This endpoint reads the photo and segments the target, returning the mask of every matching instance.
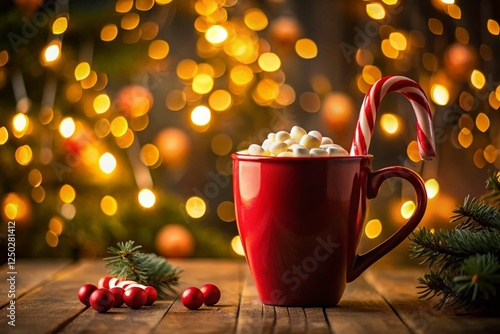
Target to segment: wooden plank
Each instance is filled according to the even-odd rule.
[[[272,333],[274,327],[275,321],[275,307],[270,305],[262,305],[262,324],[261,333]]]
[[[306,333],[310,334],[331,333],[331,331],[325,315],[324,309],[320,308],[305,308],[304,311],[306,315],[307,323],[307,329]]]
[[[284,333],[288,333],[290,330],[290,319],[287,307],[280,307],[276,306],[275,309],[276,318],[275,325],[275,329],[274,333],[279,334]]]
[[[334,333],[365,333],[374,331],[378,333],[409,333],[408,329],[401,321],[384,300],[380,294],[367,284],[363,276],[361,276],[353,282],[348,285],[340,302],[337,306],[326,309],[326,314],[331,327]]]
[[[2,284],[0,284],[0,309],[8,305],[11,299],[9,296],[10,284],[4,284],[9,276],[15,276],[15,298],[18,299],[31,290],[48,282],[62,270],[66,268],[70,265],[71,261],[59,259],[55,259],[51,260],[19,260],[15,265],[13,272],[17,273],[13,275],[6,274],[12,271],[8,269],[7,265],[0,266],[0,277]]]
[[[248,267],[246,267],[244,271],[244,285],[242,290],[236,329],[236,334],[247,334],[264,332],[269,333],[271,332],[274,321],[274,307],[270,306],[263,307],[258,295],[256,288]],[[272,315],[272,322],[270,327],[270,323],[271,313]]]
[[[294,334],[292,333],[302,334],[306,332],[306,315],[303,308],[301,307],[288,307],[288,312],[290,320],[290,333]]]
[[[427,301],[418,299],[417,278],[423,274],[424,268],[401,270],[389,270],[381,268],[375,269],[369,269],[365,274],[367,281],[380,292],[407,326],[415,333],[484,333],[488,332],[492,333],[497,332],[500,327],[500,318],[496,315],[489,316],[483,315],[479,317],[471,315],[457,314],[451,310],[438,310],[432,306],[437,303],[438,299]]]
[[[174,333],[178,334],[187,333],[232,333],[235,329],[240,297],[240,288],[242,285],[244,263],[240,261],[202,260],[193,260],[182,264],[183,271],[182,276],[182,282],[179,293],[189,286],[195,286],[199,287],[207,283],[211,283],[217,285],[221,290],[221,299],[219,303],[212,307],[203,306],[198,310],[188,310],[182,304],[179,298],[175,300],[165,316],[160,321],[154,329],[153,333]]]
[[[79,302],[77,295],[78,289],[82,284],[92,282],[87,279],[92,277],[96,278],[98,276],[91,274],[97,272],[104,273],[104,268],[101,261],[100,266],[96,267],[96,262],[82,262],[57,275],[55,279],[44,285],[29,292],[17,301],[15,305],[16,327],[7,326],[7,308],[0,309],[0,328],[6,328],[7,332],[20,333],[49,333],[61,328],[69,321],[87,308]]]

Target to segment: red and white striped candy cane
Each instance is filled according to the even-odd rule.
[[[377,81],[369,90],[364,98],[351,148],[350,155],[366,155],[369,147],[373,131],[377,113],[381,102],[385,95],[391,92],[397,92],[403,94],[410,102],[415,112],[417,120],[417,133],[418,145],[421,158],[425,160],[429,160],[436,156],[434,140],[434,132],[432,126],[432,117],[427,98],[421,87],[414,81],[406,77],[400,76],[386,76]]]

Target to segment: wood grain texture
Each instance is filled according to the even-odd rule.
[[[348,284],[343,297],[340,302],[336,307],[326,309],[326,314],[332,329],[334,333],[366,333],[374,330],[378,333],[409,333],[408,329],[386,303],[380,294],[367,283],[362,275],[353,282]]]
[[[370,269],[364,274],[367,280],[386,300],[405,324],[415,333],[434,333],[438,334],[447,333],[498,333],[500,330],[500,320],[499,315],[486,316],[486,315],[479,316],[461,313],[456,313],[452,310],[439,310],[432,307],[437,303],[438,299],[428,301],[418,299],[417,278],[423,274],[424,268],[400,270],[380,269]]]
[[[77,298],[78,288],[85,283],[97,283],[98,279],[107,273],[101,260],[90,260],[69,264],[65,261],[26,261],[18,264],[17,292],[20,296],[16,302],[16,327],[7,326],[7,307],[0,308],[0,333],[118,333],[122,334],[151,333],[235,333],[240,334],[269,333],[411,333],[496,333],[500,327],[500,317],[496,316],[458,315],[451,311],[440,311],[432,307],[435,301],[422,301],[417,298],[416,279],[424,270],[383,268],[379,266],[370,269],[354,282],[349,284],[340,303],[335,307],[325,308],[278,307],[261,304],[254,282],[244,261],[216,260],[190,260],[171,260],[172,264],[183,268],[181,285],[176,289],[180,293],[189,286],[201,287],[205,283],[214,283],[222,290],[222,298],[216,306],[203,306],[198,310],[192,311],[185,308],[177,296],[137,310],[122,307],[103,314],[98,313],[82,305]],[[5,300],[7,291],[4,282],[0,286],[1,300]]]
[[[56,259],[54,260],[41,260],[37,261],[19,260],[15,265],[15,287],[15,297],[20,298],[29,291],[48,282],[56,275],[71,264],[71,261],[67,260]],[[2,284],[0,284],[0,308],[2,308],[10,302],[10,298],[8,296],[9,286],[8,284],[4,284],[10,275],[6,274],[11,270],[8,270],[7,265],[0,266],[0,277]]]

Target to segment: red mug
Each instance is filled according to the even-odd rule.
[[[404,240],[417,226],[424,215],[427,203],[427,196],[424,184],[419,175],[407,168],[396,166],[384,168],[377,171],[371,171],[372,155],[336,157],[270,157],[233,154],[233,189],[238,229],[248,264],[261,300],[265,304],[282,306],[319,307],[334,306],[340,301],[347,283],[357,278],[362,272]],[[376,197],[380,187],[385,180],[395,177],[403,178],[412,185],[416,192],[417,206],[412,216],[397,232],[372,250],[362,255],[356,253],[363,230],[367,200]]]

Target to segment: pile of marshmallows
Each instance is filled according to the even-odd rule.
[[[282,131],[275,133],[270,133],[261,145],[251,144],[246,152],[242,152],[250,155],[259,156],[294,157],[307,157],[344,156],[349,156],[348,152],[338,144],[334,144],[331,138],[322,136],[320,132],[315,130],[308,132],[301,127],[297,126],[293,126],[290,132]]]

